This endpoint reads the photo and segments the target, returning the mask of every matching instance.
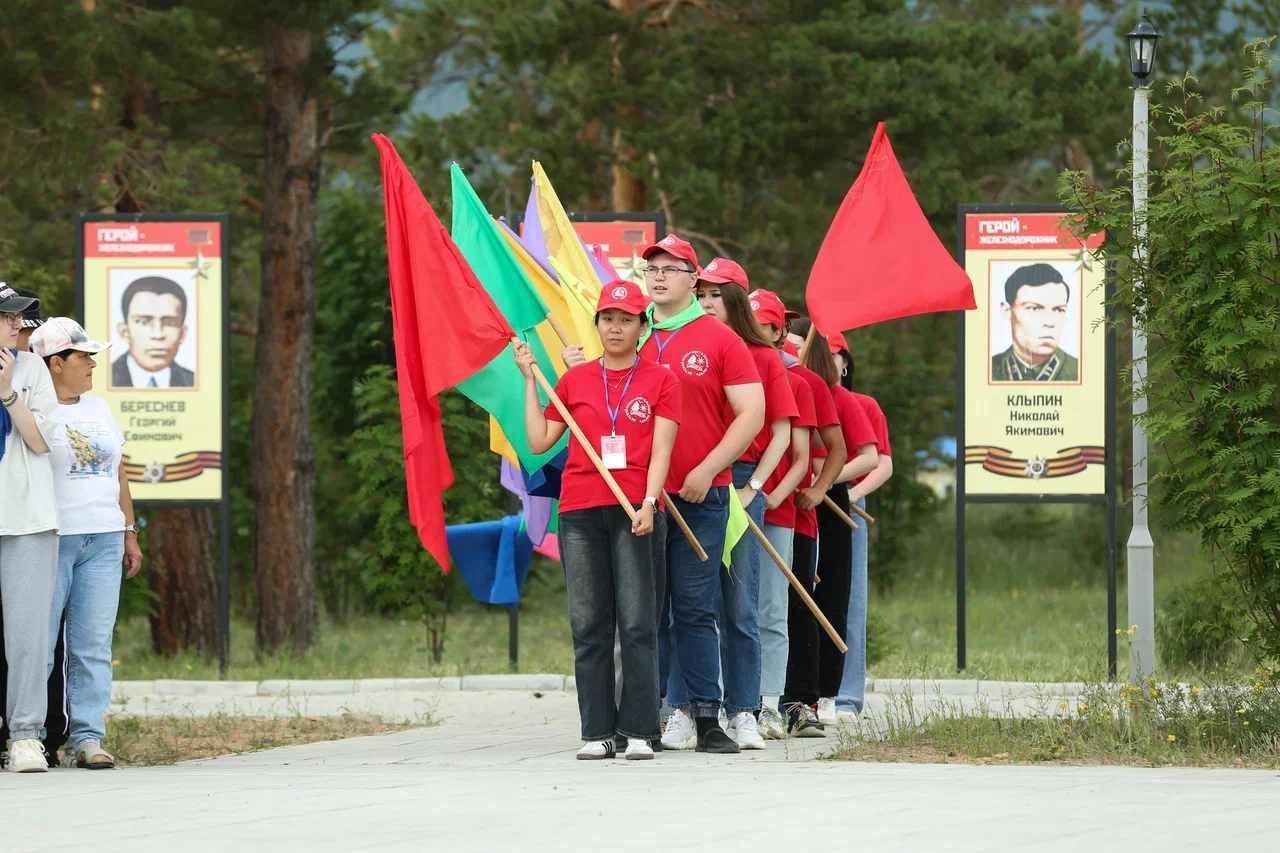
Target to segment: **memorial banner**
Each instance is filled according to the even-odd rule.
[[[125,438],[122,461],[136,502],[218,502],[224,498],[227,303],[226,216],[165,216],[125,215],[121,216],[82,216],[78,226],[80,319],[90,337],[111,342],[111,348],[98,357],[93,392],[108,403]]]
[[[1105,495],[1107,430],[1106,269],[1086,252],[1101,245],[1103,234],[1092,235],[1084,244],[1059,225],[1063,212],[968,212],[963,214],[963,264],[973,283],[977,310],[965,312],[962,374],[964,495]]]

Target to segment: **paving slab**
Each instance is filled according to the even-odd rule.
[[[0,848],[9,853],[60,851],[84,845],[84,827],[93,826],[95,851],[229,851],[515,851],[772,851],[801,846],[827,850],[946,851],[1216,850],[1273,852],[1280,827],[1280,773],[1266,771],[876,764],[815,760],[832,744],[820,740],[771,743],[765,751],[726,757],[666,751],[650,762],[578,762],[572,757],[578,746],[576,696],[570,692],[438,691],[433,726],[379,736],[305,745],[167,767],[94,772],[67,769],[32,775],[0,774],[0,799],[7,813],[23,817],[6,823]]]

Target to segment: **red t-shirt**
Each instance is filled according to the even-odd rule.
[[[794,396],[799,415],[792,422],[792,428],[812,428],[817,425],[812,392],[804,379],[791,371],[786,371]],[[764,521],[778,526],[792,528],[796,527],[796,511],[793,492],[774,510],[767,510],[764,516]],[[764,493],[769,494],[779,485],[794,462],[793,455],[790,448],[764,485]]]
[[[724,386],[760,384],[760,378],[745,344],[735,333],[717,319],[708,315],[697,319],[676,330],[670,331],[655,330],[640,350],[641,357],[662,365],[679,379],[682,390],[681,428],[677,436],[666,487],[671,493],[680,490],[689,472],[702,463],[721,441],[728,427],[724,414],[728,407]],[[731,484],[731,468],[726,468],[713,479],[712,486],[725,486]]]
[[[764,426],[739,461],[746,462],[758,462],[763,455],[772,437],[769,426],[780,418],[795,419],[799,414],[796,401],[779,353],[774,348],[748,344],[747,348],[751,355],[764,387],[765,403]],[[731,409],[726,409],[726,423],[731,423],[733,416]]]
[[[608,406],[619,407],[615,434],[626,439],[626,468],[610,471],[630,503],[639,504],[644,501],[656,416],[680,422],[682,387],[669,371],[641,358],[624,399],[620,396],[631,370],[608,370]],[[559,378],[556,392],[597,453],[602,455],[601,438],[611,435],[611,424],[605,403],[606,386],[602,377],[600,359],[572,368]],[[560,508],[562,512],[616,504],[617,499],[575,436],[571,437],[565,470],[562,478]],[[554,405],[548,405],[544,413],[549,421],[565,422]]]
[[[822,378],[811,370],[801,365],[797,365],[787,369],[804,378],[813,394],[817,430],[840,423],[831,391]],[[816,539],[817,533],[816,510],[801,511],[797,509],[795,528],[796,532]],[[817,449],[811,438],[811,450],[808,470],[812,471],[813,459],[825,456],[827,451]],[[801,487],[811,486],[814,478],[808,474],[802,479]]]
[[[876,400],[868,395],[852,392],[853,396],[862,407],[871,425],[876,438],[877,453],[882,456],[891,456],[891,449],[886,418]],[[865,479],[865,475],[856,479],[854,483],[858,483]]]
[[[847,450],[847,460],[852,460],[860,447],[876,443],[876,435],[864,410],[852,393],[842,386],[835,385],[831,389]]]

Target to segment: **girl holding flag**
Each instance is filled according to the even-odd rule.
[[[572,440],[562,480],[559,541],[566,582],[583,741],[578,760],[604,759],[615,755],[615,736],[626,739],[626,759],[653,759],[650,741],[658,738],[659,707],[656,634],[658,605],[653,553],[646,535],[652,532],[681,416],[682,384],[667,370],[636,355],[641,334],[648,327],[647,298],[633,282],[613,281],[603,286],[594,321],[605,352],[599,360],[574,366],[560,377],[556,392],[637,513],[632,521],[580,443]],[[555,445],[567,427],[555,406],[542,409],[532,369],[536,361],[527,343],[515,347],[516,362],[526,379],[526,432],[531,451],[542,454]],[[621,698],[615,705],[613,645],[616,628],[620,638],[624,680]]]
[[[790,443],[790,420],[799,414],[779,354],[753,316],[746,272],[736,262],[717,257],[698,274],[697,297],[705,312],[732,330],[744,342],[762,381],[765,399],[764,427],[732,467],[732,481],[737,499],[758,528],[764,523],[765,501],[764,484],[772,475]],[[727,733],[742,749],[763,749],[764,741],[757,729],[756,712],[760,709],[761,645],[758,616],[762,550],[754,534],[748,530],[733,544],[729,571],[720,571],[717,604],[721,668],[724,684],[724,705],[728,722]],[[684,682],[674,678],[667,698],[674,708],[686,703]]]
[[[812,391],[807,381],[791,368],[786,371],[799,415],[791,424],[789,453],[764,482],[765,508],[763,530],[771,545],[788,566],[792,565],[796,520],[795,492],[810,469],[810,435],[818,425]],[[781,696],[785,688],[789,645],[788,626],[788,598],[790,586],[784,574],[762,567],[759,590],[758,621],[761,649],[761,706],[757,729],[765,738],[786,738],[786,726],[779,712]],[[783,348],[786,332],[785,307],[774,293],[757,289],[750,294],[750,304],[757,321],[779,352]],[[793,356],[783,352],[781,362],[789,368],[800,365]]]
[[[848,391],[839,384],[840,373],[825,339],[815,338],[806,355],[806,365],[818,373],[829,386],[849,456],[827,495],[844,514],[849,513],[849,497],[847,483],[874,470],[878,462],[874,432],[862,408]],[[827,504],[817,507],[818,537],[818,565],[813,598],[829,621],[840,631],[846,626],[853,560],[851,532],[845,522]],[[837,724],[835,697],[839,691],[844,668],[844,654],[824,632],[819,638],[818,657],[818,691],[817,718],[824,726]],[[808,333],[810,323],[806,317],[793,323],[792,334]]]
[[[868,558],[868,530],[865,524],[852,531],[852,569],[846,633],[846,642],[849,648],[844,660],[843,677],[835,700],[837,716],[849,713],[860,714],[864,706],[866,669],[866,637]],[[866,414],[876,437],[877,465],[873,471],[852,481],[849,490],[849,502],[865,509],[865,498],[886,482],[892,475],[893,468],[887,421],[875,398],[853,391],[855,365],[843,333],[828,336],[829,345],[841,374],[841,385],[850,392]]]
[[[807,382],[812,391],[818,428],[812,437],[810,456],[811,471],[807,472],[798,491],[795,496],[797,510],[793,554],[793,572],[810,592],[814,592],[819,550],[816,507],[833,487],[846,462],[846,444],[830,387],[825,378],[797,361],[808,327],[796,312],[786,312],[789,333],[783,351],[797,360],[787,369]],[[789,641],[786,686],[782,702],[787,711],[788,731],[796,737],[825,737],[825,727],[818,719],[816,709],[819,698],[819,637],[822,632],[816,619],[793,589],[788,592],[788,627]],[[806,361],[822,366],[820,357],[806,353]],[[836,374],[827,354],[828,375]]]

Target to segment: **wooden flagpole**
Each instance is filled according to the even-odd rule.
[[[750,529],[784,575],[835,645],[843,653],[847,652],[847,647],[842,636],[837,632],[814,601],[809,593],[799,581],[756,523],[748,516]],[[735,494],[732,499],[738,499]]]

